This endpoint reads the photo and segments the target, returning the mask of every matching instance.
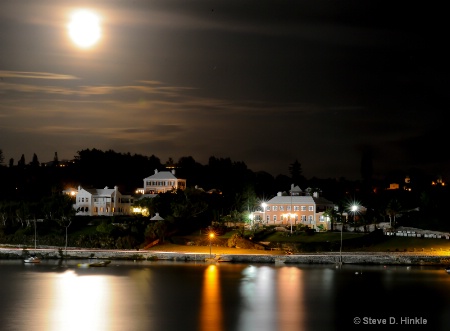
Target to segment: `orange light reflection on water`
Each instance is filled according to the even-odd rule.
[[[306,311],[304,300],[303,285],[303,273],[301,269],[294,267],[284,267],[280,269],[277,285],[278,301],[278,326],[277,330],[284,331],[299,331],[304,324],[305,326],[305,316],[304,312]]]
[[[205,331],[209,330],[216,331],[223,331],[223,323],[222,308],[220,286],[220,281],[218,267],[215,265],[209,265],[205,270],[203,284],[202,297],[200,313],[200,330]]]

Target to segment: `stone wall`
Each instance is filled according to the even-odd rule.
[[[249,263],[318,264],[336,264],[342,259],[342,264],[401,265],[431,265],[446,266],[450,265],[450,255],[414,253],[342,253],[342,257],[339,253],[332,253],[322,254],[318,253],[306,254],[284,255],[244,254],[245,255],[235,254],[212,255],[201,253],[185,253],[138,251],[87,250],[86,250],[67,250],[67,259],[90,259],[129,260],[158,260],[181,261],[224,262]],[[0,249],[0,259],[20,259],[24,258],[24,254],[35,254],[45,259],[57,259],[61,258],[61,254],[66,252],[53,249],[28,249],[26,252],[21,249]]]

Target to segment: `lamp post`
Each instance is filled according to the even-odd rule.
[[[341,224],[341,230],[340,247],[340,260],[339,264],[342,264],[342,241],[344,223],[342,221]],[[353,213],[353,217],[355,218],[355,216],[358,210],[358,205],[354,204],[353,204],[350,209]]]
[[[264,223],[268,223],[266,221],[265,215],[267,204],[268,203],[263,202],[261,206],[262,206],[263,210],[263,219]]]
[[[37,248],[36,241],[36,218],[34,218],[34,238],[35,236],[34,240],[35,244],[35,249]]]
[[[342,220],[342,217],[341,219],[341,228],[340,245],[340,255],[339,264],[342,264],[342,245],[343,239],[342,241],[343,235],[343,228],[344,224]]]
[[[211,252],[211,244],[214,237],[215,236],[214,233],[211,232],[209,235],[210,243],[210,260],[212,255]]]
[[[358,205],[355,204],[351,206],[351,210],[353,213],[353,222],[355,222],[355,217],[358,210]]]
[[[289,213],[290,228],[290,232],[292,235],[293,230],[292,232],[292,216],[295,214]]]

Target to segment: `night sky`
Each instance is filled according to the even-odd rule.
[[[10,158],[16,163],[24,153],[27,164],[36,152],[40,162],[50,162],[57,151],[60,160],[73,158],[80,150],[93,148],[159,157],[163,163],[170,157],[176,160],[187,155],[205,165],[212,156],[245,162],[252,171],[266,171],[274,175],[288,174],[289,165],[297,159],[301,163],[304,177],[359,179],[362,154],[371,155],[375,175],[397,169],[407,171],[412,168],[419,168],[443,176],[449,176],[450,163],[447,142],[448,81],[447,20],[443,3],[395,1],[207,0],[109,0],[83,1],[49,0],[0,0],[0,145],[7,165]],[[80,8],[90,9],[99,17],[101,37],[91,48],[80,48],[69,37],[68,26],[72,12]]]

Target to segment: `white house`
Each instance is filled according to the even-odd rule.
[[[170,171],[164,171],[158,172],[158,170],[155,170],[155,173],[151,176],[148,177],[143,180],[144,181],[143,194],[153,194],[164,193],[170,191],[179,189],[184,190],[186,189],[186,179],[180,179],[175,176],[175,170]]]
[[[106,187],[103,189],[84,189],[79,186],[74,207],[77,211],[76,215],[85,216],[103,216],[126,215],[132,214],[132,210],[133,198],[129,195],[124,195],[119,192],[116,185],[113,190]]]

